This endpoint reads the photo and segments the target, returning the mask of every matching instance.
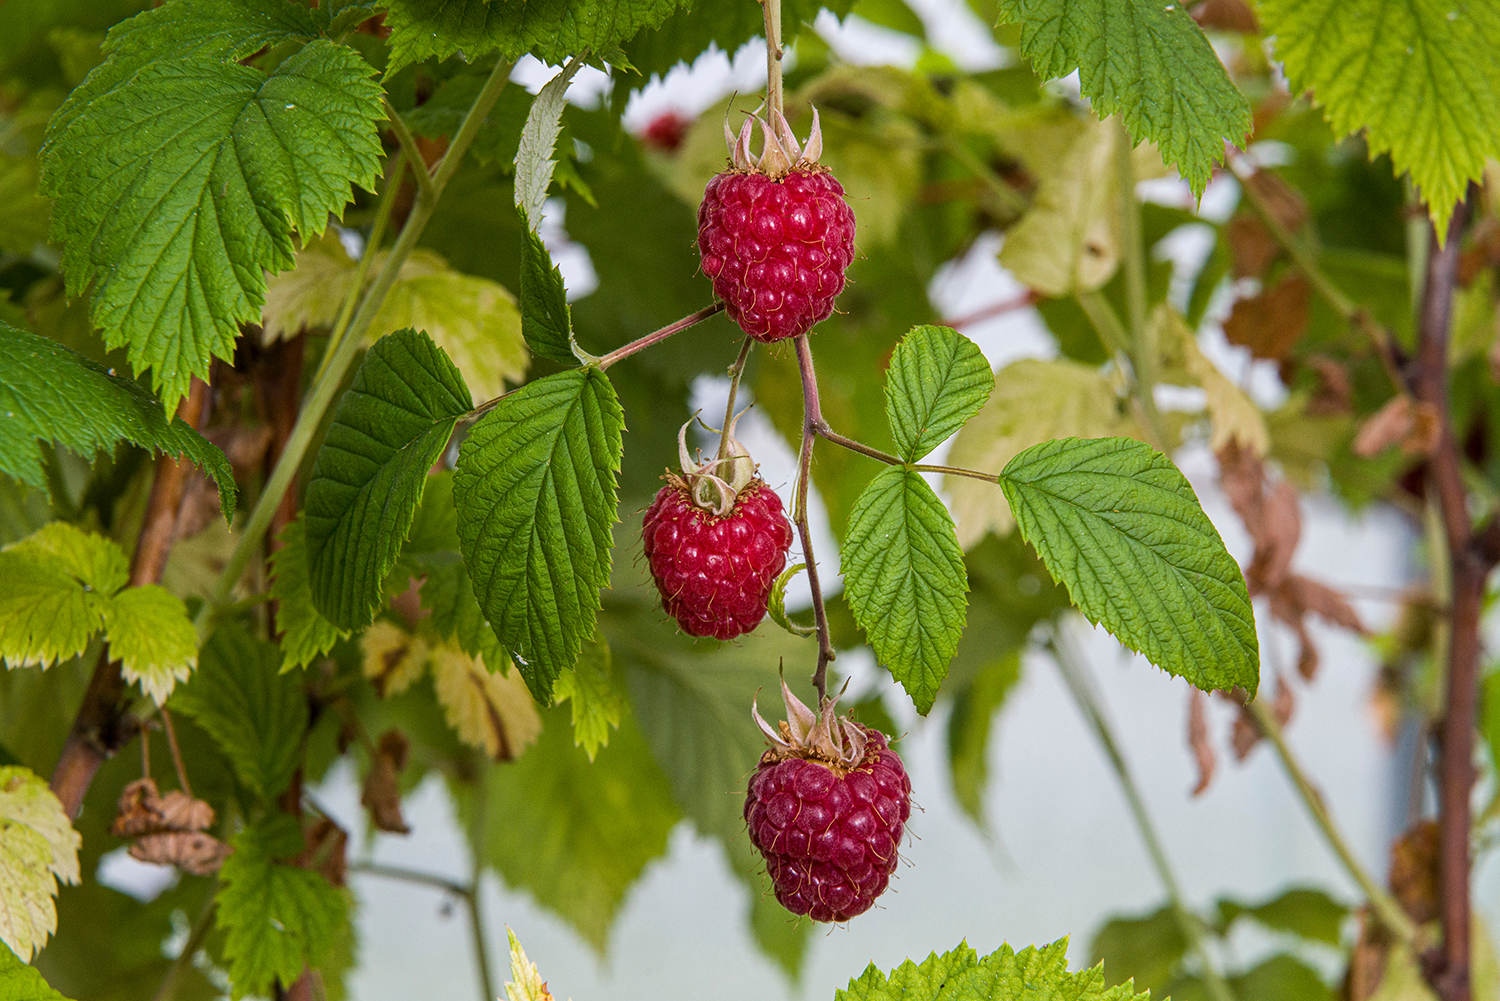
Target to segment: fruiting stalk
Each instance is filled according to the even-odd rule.
[[[784,114],[782,68],[783,49],[781,43],[781,0],[760,0],[764,16],[767,47],[767,120],[775,122],[778,116]]]
[[[724,417],[721,426],[720,441],[716,456],[721,459],[730,458],[730,429],[735,417],[735,409],[738,388],[754,339],[747,335],[743,340],[737,357],[728,370],[730,380]]]
[[[818,427],[823,425],[812,357],[806,334],[799,334],[795,340],[804,397],[803,435],[799,457],[799,469],[794,501],[794,521],[800,537],[813,603],[819,647],[819,656],[813,679],[820,703],[827,698],[827,666],[836,656],[832,643],[813,550],[807,513],[807,496],[809,491],[812,453]]]

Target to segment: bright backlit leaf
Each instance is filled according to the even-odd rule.
[[[981,959],[965,943],[945,954],[931,954],[920,965],[908,960],[887,975],[871,964],[862,976],[851,981],[847,989],[835,992],[837,1001],[1030,1001],[1147,1001],[1148,994],[1138,994],[1126,985],[1106,987],[1100,966],[1074,973],[1067,970],[1066,938],[1045,947],[1028,947],[1017,953],[1007,945]]]
[[[55,898],[58,880],[76,884],[80,875],[78,856],[81,839],[46,782],[28,769],[18,766],[0,766],[0,943],[26,961],[43,946],[56,927]],[[0,985],[4,985],[4,973],[0,970]]]
[[[481,750],[494,761],[509,761],[521,755],[537,738],[541,729],[541,720],[531,694],[517,672],[503,662],[492,667],[449,643],[432,650],[431,665],[435,690],[449,723],[464,742]]]
[[[594,639],[584,644],[580,657],[573,670],[559,676],[554,691],[556,702],[570,702],[575,745],[583,748],[592,762],[600,749],[608,744],[610,730],[619,728],[626,701],[615,677],[611,649],[602,635],[596,635]]]
[[[189,679],[199,655],[197,635],[182,599],[158,585],[145,585],[122,590],[103,607],[105,630],[111,656],[121,661],[122,673],[127,682],[139,683],[143,691],[159,705],[164,704],[176,685]]]

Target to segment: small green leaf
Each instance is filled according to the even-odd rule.
[[[17,957],[4,943],[0,941],[0,998],[4,1001],[69,1001],[65,997],[47,984],[40,972]]]
[[[1248,102],[1235,86],[1185,4],[1137,0],[999,0],[1000,20],[1021,23],[1020,52],[1043,78],[1064,77],[1078,69],[1083,93],[1101,119],[1120,112],[1132,137],[1154,141],[1168,163],[1174,163],[1200,197],[1215,164],[1223,159],[1225,141],[1242,146],[1252,123]]]
[[[1220,926],[1225,929],[1240,917],[1246,916],[1273,930],[1289,932],[1303,938],[1338,946],[1342,941],[1342,930],[1350,909],[1321,890],[1306,888],[1293,888],[1272,899],[1257,905],[1249,905],[1230,899],[1221,899],[1218,904]]]
[[[886,413],[899,454],[908,462],[916,462],[959,429],[983,407],[995,385],[994,376],[984,356],[973,342],[949,327],[926,325],[914,327],[895,348],[886,380]]]
[[[143,585],[122,590],[103,607],[105,636],[110,645],[110,656],[122,662],[122,672],[126,682],[139,682],[143,691],[159,705],[164,704],[177,684],[189,678],[198,660],[197,634],[182,599],[158,585]]]
[[[56,928],[55,898],[58,880],[77,884],[80,874],[78,856],[81,839],[46,782],[30,770],[19,766],[0,766],[0,943],[28,961]]]
[[[1396,174],[1408,173],[1425,201],[1440,239],[1444,238],[1450,216],[1471,181],[1481,180],[1486,158],[1500,158],[1500,64],[1493,56],[1500,39],[1500,8],[1491,3],[1438,0],[1261,0],[1256,11],[1296,94],[1310,89],[1337,135],[1362,133],[1370,159],[1389,151]]]
[[[785,610],[785,592],[788,585],[798,572],[806,568],[806,563],[797,563],[787,568],[775,579],[768,601],[767,611],[773,622],[788,632],[798,636],[812,635],[816,631],[815,627],[801,625],[793,622],[789,619]]]
[[[845,990],[835,992],[837,1001],[954,1001],[1144,1001],[1149,998],[1124,986],[1106,987],[1099,966],[1072,974],[1067,970],[1066,938],[1045,947],[1028,947],[1017,954],[1007,944],[982,960],[965,944],[941,956],[932,953],[920,966],[908,960],[886,977],[873,964]]]
[[[303,835],[294,818],[285,814],[273,814],[240,832],[233,840],[234,851],[225,861],[220,874],[221,888],[217,896],[216,922],[225,934],[224,948],[236,1001],[248,994],[268,995],[274,979],[285,985],[295,983],[305,968],[317,968],[331,952],[348,917],[345,896],[319,873],[277,861],[295,856],[304,849]]]
[[[919,473],[893,465],[879,472],[855,502],[841,554],[846,597],[857,622],[869,637],[876,656],[904,686],[921,714],[929,712],[956,650],[965,620],[967,573],[952,520],[945,507]]]
[[[602,635],[584,644],[579,660],[573,670],[559,675],[554,691],[556,702],[570,701],[575,745],[583,748],[592,762],[601,748],[608,745],[610,729],[618,729],[625,706],[624,696],[617,686],[610,647]]]
[[[350,634],[324,618],[313,604],[309,584],[304,512],[299,512],[297,519],[284,529],[279,538],[283,545],[269,557],[273,578],[269,591],[271,598],[277,602],[276,625],[280,631],[281,667],[282,672],[306,666],[332,649],[337,642]]]
[[[0,655],[11,668],[37,664],[44,668],[80,654],[105,622],[105,611],[113,595],[128,581],[128,567],[124,554],[114,542],[62,522],[53,522],[0,552]]]
[[[1067,586],[1071,599],[1089,621],[1103,626],[1125,645],[1145,655],[1152,663],[1204,690],[1259,687],[1259,654],[1253,614],[1243,576],[1182,474],[1167,457],[1141,442],[1123,438],[1085,439],[1069,438],[1035,445],[1010,460],[999,479],[1023,537],[1035,547],[1054,579]]]
[[[1482,680],[1483,704],[1482,728],[1490,750],[1491,762],[1495,774],[1500,775],[1500,670],[1493,670]]]
[[[530,229],[535,230],[541,221],[543,205],[557,164],[552,157],[561,128],[561,116],[566,103],[566,92],[573,76],[582,65],[582,60],[574,58],[544,86],[534,99],[521,133],[515,164],[514,192],[516,205]]]
[[[1112,917],[1095,934],[1090,947],[1090,964],[1101,965],[1106,982],[1112,985],[1133,981],[1136,988],[1156,994],[1171,984],[1189,946],[1173,908],[1168,905],[1148,914],[1137,917],[1125,916]]]
[[[538,355],[563,364],[574,364],[577,360],[571,345],[572,333],[570,311],[560,270],[553,264],[549,253],[537,232],[526,222],[519,285],[519,295],[523,334],[527,344]]]
[[[237,624],[220,627],[201,651],[199,668],[192,680],[173,695],[172,706],[191,716],[210,736],[228,758],[242,784],[265,802],[271,802],[285,789],[301,759],[302,743],[310,715],[299,675],[280,673],[280,656],[276,647],[252,636]]]
[[[368,624],[380,602],[381,583],[394,564],[411,525],[430,468],[442,456],[458,419],[474,407],[469,392],[454,364],[424,333],[406,329],[383,338],[367,353],[337,411],[316,460],[306,493],[305,516],[310,588],[315,605],[336,627],[355,628]]]
[[[576,663],[584,638],[593,635],[601,588],[608,582],[611,567],[612,525],[617,519],[616,475],[621,466],[623,415],[611,384],[603,372],[591,367],[556,374],[530,383],[505,398],[471,430],[462,447],[454,482],[460,543],[479,604],[540,703],[549,704],[558,674]]]
[[[311,41],[268,75],[235,61],[241,45],[161,47],[161,36],[142,30],[107,40],[108,60],[89,78],[115,82],[106,89],[88,82],[73,94],[50,126],[43,156],[42,192],[54,198],[53,238],[64,245],[63,262],[70,296],[92,286],[90,316],[110,348],[125,347],[136,371],[152,368],[152,382],[169,412],[187,392],[192,375],[207,379],[212,358],[231,359],[240,324],[258,322],[268,271],[291,267],[294,227],[305,239],[321,232],[352,196],[352,184],[373,189],[382,154],[375,126],[385,115],[370,66],[354,50],[325,40]],[[143,62],[134,41],[151,48]]]
[[[42,467],[38,441],[57,442],[87,458],[100,450],[111,450],[121,438],[154,452],[187,458],[215,479],[226,522],[234,511],[236,490],[230,464],[221,452],[179,418],[165,419],[161,403],[131,380],[119,377],[52,340],[0,323],[0,354],[7,362],[0,370],[0,471],[36,488],[51,490]]]

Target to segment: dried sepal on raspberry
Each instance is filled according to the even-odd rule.
[[[779,111],[773,111],[768,120],[755,117],[747,118],[736,137],[725,120],[726,143],[729,148],[731,165],[735,170],[761,173],[778,180],[795,170],[821,169],[818,160],[822,153],[821,125],[817,109],[813,107],[813,120],[805,146],[800,144],[785,116]],[[757,157],[751,148],[757,123],[762,133],[762,153]]]
[[[756,479],[756,466],[747,449],[733,434],[733,427],[743,412],[731,419],[730,425],[721,435],[721,442],[717,457],[705,462],[700,451],[696,460],[691,454],[685,437],[694,421],[688,421],[680,428],[678,437],[680,474],[667,474],[669,482],[676,478],[686,487],[694,504],[719,517],[727,515],[733,508],[740,493]]]
[[[773,729],[752,705],[753,718],[771,743],[751,780],[743,811],[752,843],[763,856],[778,901],[791,912],[825,922],[843,922],[867,910],[885,890],[898,861],[898,848],[910,810],[911,783],[898,756],[890,750],[884,734],[835,715],[835,699],[823,699],[817,713],[798,700],[782,682],[788,717]]]

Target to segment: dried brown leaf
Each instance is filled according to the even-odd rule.
[[[1204,30],[1212,29],[1247,34],[1260,34],[1260,26],[1257,18],[1245,0],[1204,0],[1191,9],[1192,16]]]
[[[216,874],[231,851],[230,846],[209,834],[200,831],[157,832],[144,835],[129,847],[128,852],[131,857],[150,864],[175,866],[193,875],[208,876]]]
[[[1242,706],[1231,731],[1231,744],[1237,761],[1243,762],[1263,738],[1260,728],[1246,707]],[[1295,697],[1293,691],[1279,673],[1276,678],[1277,689],[1272,704],[1272,715],[1284,727],[1295,711]]]
[[[1187,738],[1198,768],[1198,781],[1190,794],[1196,797],[1207,791],[1217,767],[1217,758],[1209,739],[1206,705],[1206,699],[1200,690],[1193,688],[1190,692]]]
[[[330,818],[322,817],[304,832],[306,847],[292,862],[299,867],[318,872],[334,886],[344,887],[347,870],[347,833]]]
[[[1309,218],[1308,206],[1304,198],[1271,170],[1258,169],[1242,181],[1255,190],[1263,203],[1267,205],[1271,213],[1288,231],[1295,233]]]
[[[401,732],[393,728],[385,732],[379,740],[376,753],[363,787],[361,802],[370,812],[372,821],[377,829],[388,832],[406,834],[410,832],[401,810],[401,798],[398,775],[404,768],[409,753],[409,742]]]
[[[1236,278],[1261,278],[1282,250],[1267,227],[1254,215],[1247,213],[1238,213],[1225,225],[1223,234],[1231,255],[1231,273]]]
[[[1420,924],[1433,920],[1438,916],[1440,903],[1438,866],[1440,851],[1439,826],[1434,820],[1419,821],[1392,845],[1389,884],[1394,895],[1414,921]]]
[[[1255,357],[1280,361],[1287,356],[1307,330],[1312,290],[1305,278],[1294,273],[1287,275],[1274,285],[1254,295],[1237,300],[1223,327],[1227,339],[1232,343],[1249,348]]]
[[[1304,413],[1321,416],[1342,416],[1352,412],[1353,398],[1353,384],[1347,368],[1341,363],[1325,356],[1313,355],[1305,359],[1306,364],[1313,369],[1319,380],[1319,388],[1307,405]]]
[[[1362,424],[1353,444],[1354,453],[1363,458],[1372,458],[1397,443],[1408,455],[1428,456],[1436,444],[1440,428],[1437,411],[1431,404],[1417,401],[1403,393],[1392,398]]]
[[[205,832],[214,823],[215,813],[209,805],[176,789],[162,796],[152,778],[142,778],[127,785],[121,794],[111,832],[115,837],[134,837],[138,839],[129,849],[129,854],[140,861],[156,864],[173,865],[195,875],[210,875],[216,872],[230,851],[230,847]]]

